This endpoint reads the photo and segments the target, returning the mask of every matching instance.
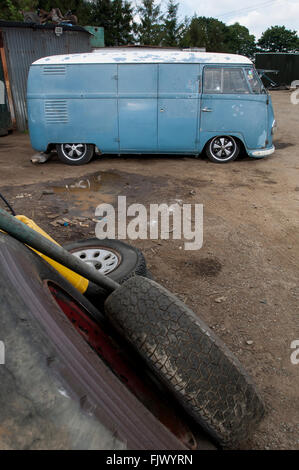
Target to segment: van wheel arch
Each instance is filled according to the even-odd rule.
[[[50,142],[47,146],[46,150],[42,153],[48,154],[52,152],[54,150],[56,150],[56,144],[51,143]]]
[[[240,153],[243,154],[247,154],[247,152],[246,147],[244,142],[241,138],[236,136],[232,136],[237,142],[240,148]]]

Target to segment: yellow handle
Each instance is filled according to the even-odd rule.
[[[76,288],[82,293],[86,292],[89,282],[88,280],[67,268],[48,257],[40,253],[36,250],[32,250],[37,253],[43,258],[50,264],[64,277]],[[17,215],[16,218],[31,228],[45,237],[58,245],[58,243],[54,240],[32,220],[23,215]]]

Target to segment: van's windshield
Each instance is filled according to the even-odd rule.
[[[250,86],[252,93],[259,94],[264,93],[266,92],[262,82],[255,69],[253,68],[246,68],[245,71],[246,76]]]

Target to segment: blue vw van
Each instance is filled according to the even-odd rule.
[[[232,54],[144,49],[140,50],[117,49],[90,53],[46,57],[34,62],[30,69],[28,81],[28,116],[31,141],[33,148],[39,151],[47,151],[56,146],[59,157],[65,163],[73,165],[89,163],[96,149],[102,153],[131,154],[157,153],[162,154],[200,154],[204,149],[211,162],[226,163],[236,159],[242,145],[251,157],[259,158],[275,152],[271,137],[276,127],[270,95],[266,91],[251,61],[246,57]]]

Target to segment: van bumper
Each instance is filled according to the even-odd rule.
[[[248,151],[249,156],[255,158],[262,158],[266,156],[270,155],[275,152],[275,147],[273,144],[270,148],[253,150]]]

